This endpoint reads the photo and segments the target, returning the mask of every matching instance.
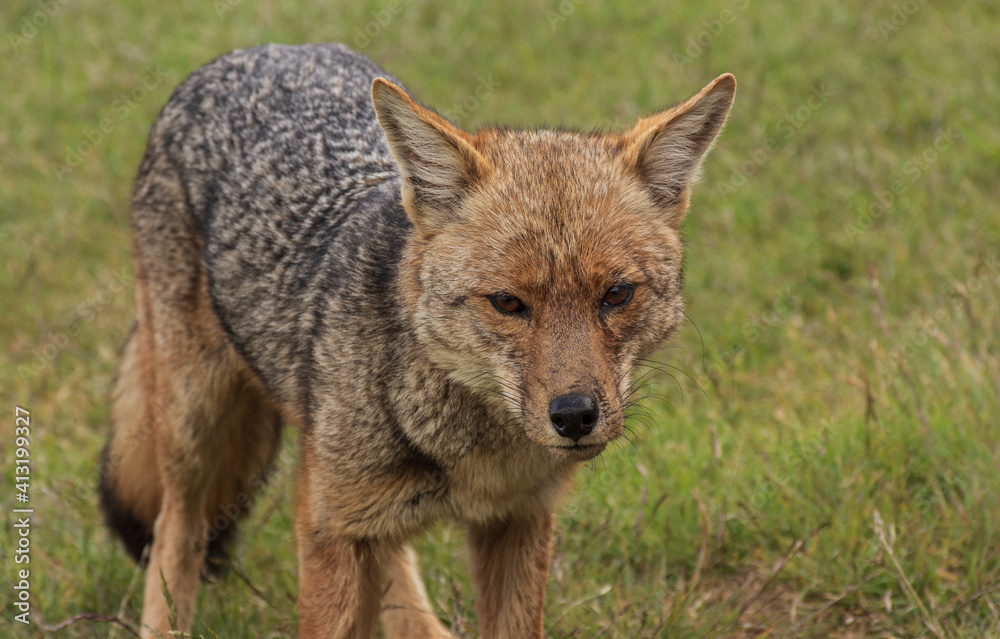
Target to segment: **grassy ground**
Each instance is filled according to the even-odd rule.
[[[0,635],[34,637],[82,612],[117,617],[134,625],[141,608],[141,576],[102,528],[94,501],[95,462],[107,430],[109,381],[132,314],[127,198],[148,127],[174,86],[188,73],[225,50],[265,42],[343,41],[363,50],[461,125],[561,123],[586,129],[617,126],[688,96],[724,70],[736,73],[741,88],[727,129],[709,160],[687,223],[689,326],[661,357],[671,375],[652,374],[647,416],[632,423],[631,441],[607,453],[579,475],[579,490],[558,516],[557,555],[548,589],[546,629],[551,637],[996,637],[1000,627],[1000,308],[1000,6],[987,0],[766,3],[753,0],[605,3],[594,0],[531,1],[457,6],[434,0],[310,3],[242,0],[84,3],[73,0],[6,0],[0,12],[0,330],[8,347],[0,351],[4,496]],[[196,633],[205,637],[294,635],[296,580],[289,494],[294,474],[295,440],[290,434],[280,470],[244,529],[230,574],[202,589]],[[474,606],[458,531],[442,526],[419,544],[429,591],[443,617],[460,636],[476,636]],[[31,626],[15,623],[14,427],[15,405],[31,413]],[[53,637],[129,636],[111,623],[80,619]]]

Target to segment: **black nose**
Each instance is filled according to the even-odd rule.
[[[591,433],[597,421],[599,413],[596,401],[588,395],[576,394],[571,394],[558,397],[550,403],[550,419],[555,429],[561,436],[569,438],[575,442]]]

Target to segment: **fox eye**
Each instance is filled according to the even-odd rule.
[[[630,285],[624,284],[619,284],[611,287],[607,290],[601,301],[601,305],[603,309],[609,309],[622,306],[631,300],[634,288]]]
[[[522,314],[526,309],[524,303],[517,297],[504,293],[497,293],[488,297],[495,308],[502,313],[507,314]]]

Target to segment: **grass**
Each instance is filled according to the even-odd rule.
[[[651,373],[647,416],[632,423],[629,439],[579,473],[578,490],[559,514],[556,553],[547,595],[546,630],[551,637],[987,637],[1000,630],[1000,129],[995,118],[1000,98],[1000,7],[988,1],[767,3],[744,0],[607,4],[589,0],[454,5],[433,0],[317,3],[183,0],[153,9],[133,0],[110,3],[10,0],[0,14],[0,87],[0,329],[9,346],[0,355],[5,486],[12,486],[14,407],[31,410],[31,626],[15,623],[14,492],[5,490],[0,549],[4,557],[0,635],[32,637],[130,636],[112,622],[82,618],[57,631],[45,630],[86,612],[135,624],[141,610],[141,577],[101,526],[94,493],[97,456],[107,433],[109,382],[132,315],[127,207],[130,184],[155,113],[186,74],[226,50],[266,42],[342,41],[360,47],[422,98],[470,128],[489,122],[609,129],[685,98],[723,71],[735,72],[741,86],[729,125],[708,161],[687,222],[687,298],[691,325],[659,356],[670,374]],[[278,473],[249,518],[228,576],[201,588],[196,634],[206,637],[294,635],[296,575],[289,494],[294,480],[295,438],[289,434]],[[441,617],[461,636],[476,636],[476,620],[459,531],[442,525],[419,543],[428,589]]]

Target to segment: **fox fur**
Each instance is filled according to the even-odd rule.
[[[723,125],[735,94],[735,79],[723,74],[688,101],[638,122],[630,131],[608,134],[492,128],[466,133],[420,103],[372,62],[340,45],[263,46],[229,53],[195,72],[177,89],[153,125],[132,198],[137,318],[117,375],[101,493],[106,519],[136,558],[148,557],[142,621],[144,638],[191,629],[201,570],[208,556],[222,551],[218,513],[238,517],[268,473],[285,421],[301,428],[296,503],[300,637],[367,638],[379,620],[387,637],[451,637],[426,600],[409,540],[438,519],[453,520],[467,529],[481,636],[489,638],[540,637],[554,510],[578,465],[596,456],[623,431],[631,370],[675,333],[683,318],[681,224],[698,167]]]

